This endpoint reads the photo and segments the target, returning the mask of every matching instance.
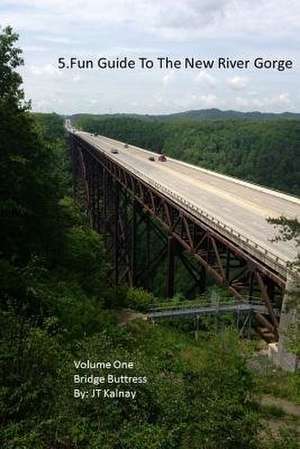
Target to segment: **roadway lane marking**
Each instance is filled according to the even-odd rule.
[[[212,185],[213,183],[213,188],[222,191],[227,187],[230,189],[236,188],[231,194],[242,196],[244,201],[250,203],[255,207],[270,212],[265,216],[272,216],[276,217],[284,215],[292,219],[296,218],[300,219],[300,200],[294,197],[290,197],[286,194],[269,189],[265,187],[249,184],[245,181],[224,175],[182,162],[168,157],[169,165],[175,165],[174,170],[177,174],[179,172],[175,169],[189,171],[192,173],[186,173],[189,179],[194,175],[194,180],[200,180],[199,177],[206,178],[202,182]],[[127,148],[138,157],[141,158],[143,154],[147,157],[151,154],[156,155],[156,153],[131,145]],[[97,139],[104,140],[105,143],[123,149],[125,145],[121,142],[103,136],[97,137]],[[253,195],[262,196],[258,200],[258,204],[248,199],[249,195]],[[273,203],[273,213],[268,206],[271,200]],[[225,185],[219,189],[215,184],[223,183]]]
[[[276,218],[280,215],[273,210],[258,206],[254,203],[243,198],[242,202],[239,198],[234,197],[231,193],[225,192],[219,188],[216,188],[199,179],[195,180],[187,175],[179,173],[177,170],[173,169],[168,166],[168,162],[164,163],[155,162],[161,164],[154,167],[160,170],[169,173],[174,179],[175,182],[177,177],[184,181],[187,187],[191,184],[200,190],[204,190],[212,194],[216,197],[221,199],[225,199],[237,205],[242,208],[245,208],[245,204],[247,204],[246,209],[253,209],[259,215],[265,218],[269,217]],[[118,148],[118,150],[125,154],[129,154],[135,157],[139,160],[145,162],[146,160],[150,163],[151,162],[144,158],[147,156],[138,154],[138,150],[137,150]],[[110,145],[110,147],[114,147],[118,146],[109,142],[105,142],[106,145]],[[133,155],[133,150],[135,154]]]

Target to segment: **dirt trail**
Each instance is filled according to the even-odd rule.
[[[122,310],[117,312],[118,320],[120,325],[127,325],[129,322],[130,321],[137,319],[147,320],[147,316],[146,315],[139,312],[135,312],[131,310],[125,309]]]
[[[297,405],[285,399],[277,398],[272,396],[266,395],[264,395],[261,400],[261,404],[264,405],[268,406],[270,405],[278,407],[282,409],[286,414],[291,415],[298,417],[300,417],[300,405]]]

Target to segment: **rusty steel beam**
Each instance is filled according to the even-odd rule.
[[[138,221],[137,216],[143,214],[142,222],[146,223],[146,272],[149,276],[151,271],[167,254],[166,285],[166,292],[169,297],[175,293],[175,245],[192,255],[200,264],[219,284],[225,286],[238,300],[260,300],[266,304],[271,322],[270,327],[278,329],[278,316],[274,307],[280,308],[286,281],[280,274],[252,255],[225,236],[157,190],[115,161],[75,135],[72,134],[70,148],[75,188],[78,198],[78,190],[85,195],[86,206],[92,215],[91,222],[96,229],[113,236],[115,280],[116,284],[119,280],[121,267],[123,271],[122,279],[127,281],[131,285],[135,285],[139,277],[136,258]],[[150,216],[152,221],[157,221],[168,237],[166,250],[160,251],[159,255],[151,259],[150,253],[151,247],[149,226]],[[115,226],[112,230],[112,218]]]
[[[171,298],[174,296],[175,292],[175,269],[176,247],[176,242],[175,238],[171,235],[169,235],[167,239],[167,271],[166,296],[167,298]]]

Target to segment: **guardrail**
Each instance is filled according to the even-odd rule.
[[[273,253],[254,241],[244,236],[232,227],[225,224],[219,219],[211,215],[205,210],[188,201],[181,196],[156,181],[154,181],[146,175],[124,161],[119,161],[118,158],[113,155],[108,154],[99,144],[93,143],[92,145],[97,147],[104,155],[109,157],[114,160],[151,186],[160,192],[164,193],[178,204],[197,218],[203,221],[219,233],[221,229],[224,236],[224,234],[231,240],[235,239],[239,244],[243,243],[248,249],[252,249],[256,257],[261,258],[266,262],[266,261],[282,275],[285,277],[288,270],[289,262]]]
[[[187,167],[191,169],[212,175],[219,178],[225,179],[232,182],[248,187],[250,186],[255,189],[265,193],[270,193],[270,189],[274,195],[275,192],[279,197],[283,197],[287,200],[295,202],[296,201],[300,206],[300,200],[298,196],[294,194],[284,192],[280,190],[273,187],[269,188],[263,185],[250,181],[243,180],[239,178],[216,171],[204,168],[201,166],[194,165],[185,161],[173,158],[167,155],[168,156],[168,160],[180,165]],[[128,143],[128,146],[136,150],[141,151],[150,155],[158,156],[158,153],[151,150],[144,149]],[[122,144],[122,142],[116,140],[108,137],[99,135],[99,137],[106,139],[109,141],[113,141],[118,144]]]

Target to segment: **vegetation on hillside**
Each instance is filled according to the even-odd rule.
[[[0,31],[0,121],[1,125],[0,154],[1,227],[0,277],[1,393],[0,397],[1,427],[0,445],[4,449],[259,449],[267,447],[260,434],[262,426],[261,415],[255,400],[255,381],[247,366],[244,344],[230,329],[221,336],[210,336],[197,343],[180,331],[136,321],[124,326],[118,323],[114,308],[153,301],[143,290],[111,289],[106,271],[109,264],[102,238],[88,226],[86,217],[70,197],[71,186],[61,118],[54,114],[33,116],[24,100],[21,77],[15,70],[22,64],[21,52],[16,46],[17,36],[10,27]],[[74,397],[74,359],[95,361],[122,360],[135,362],[134,375],[147,376],[149,382],[139,385],[136,400],[95,398],[79,399]],[[295,447],[294,440],[280,439],[290,449]],[[269,438],[268,448],[274,443]]]
[[[157,115],[126,113],[104,114],[95,114],[81,113],[72,115],[71,119],[75,121],[82,118],[88,119],[121,118],[134,118],[142,120],[153,121],[163,120],[164,121],[178,121],[191,120],[195,121],[212,120],[233,120],[237,119],[242,120],[254,120],[258,121],[265,120],[300,120],[300,114],[288,112],[280,113],[264,113],[257,111],[247,112],[243,112],[232,110],[222,110],[215,108],[210,109],[190,110],[187,111],[174,113]]]

